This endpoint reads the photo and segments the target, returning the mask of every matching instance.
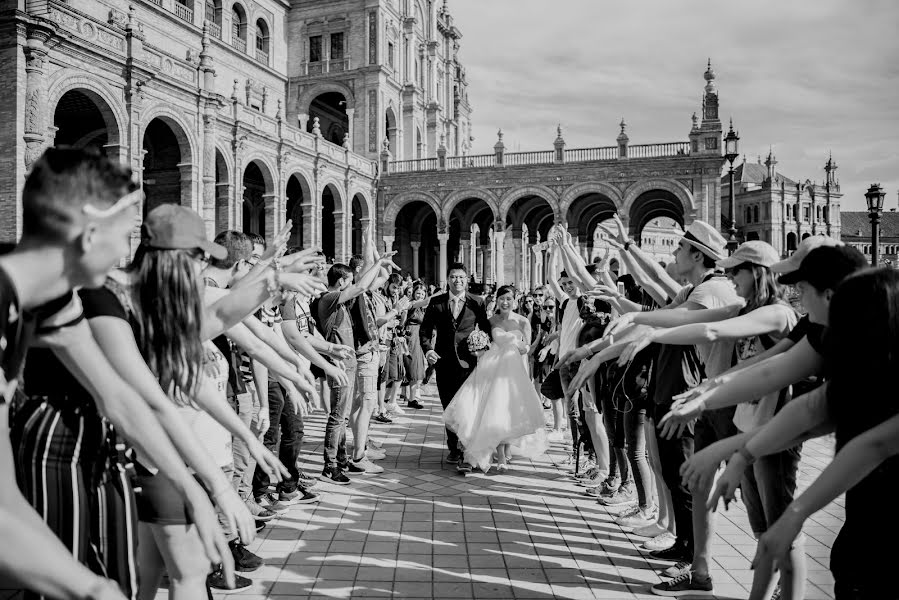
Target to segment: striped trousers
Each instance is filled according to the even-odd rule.
[[[79,561],[97,574],[117,581],[126,597],[136,600],[138,589],[136,554],[137,536],[137,515],[130,475],[115,457],[114,435],[91,401],[80,398],[52,397],[31,397],[15,408],[11,421],[10,436],[15,458],[17,482],[23,494],[48,525]],[[31,599],[43,597],[27,592],[25,598]]]

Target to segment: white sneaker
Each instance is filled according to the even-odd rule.
[[[652,551],[656,551],[665,550],[673,546],[676,540],[676,536],[667,531],[643,543],[642,547],[647,550]]]
[[[369,447],[373,447],[377,449],[381,449],[383,442],[375,438],[371,437],[367,439]]]
[[[644,511],[638,508],[633,514],[620,516],[616,519],[616,523],[621,527],[627,529],[637,529],[655,523],[658,516],[657,511],[652,507]]]
[[[395,403],[386,403],[385,408],[388,413],[398,416],[402,416],[405,415],[405,411],[401,407]]]
[[[370,447],[365,454],[366,458],[371,461],[383,460],[386,456],[386,451]]]
[[[636,528],[631,532],[634,534],[643,537],[653,538],[667,531],[667,528],[663,527],[656,521],[644,527]]]
[[[364,468],[364,474],[378,474],[384,472],[384,468],[371,462],[368,458],[364,457],[362,459],[351,461],[358,467]]]

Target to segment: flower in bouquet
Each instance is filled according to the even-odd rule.
[[[484,350],[489,346],[490,340],[488,335],[483,331],[476,327],[474,331],[467,337],[467,346],[469,351],[473,353]]]

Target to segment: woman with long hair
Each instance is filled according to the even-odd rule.
[[[734,309],[716,309],[712,311],[695,311],[690,315],[699,322],[668,329],[659,329],[649,332],[622,354],[618,362],[625,364],[635,355],[634,349],[641,349],[652,342],[677,345],[696,344],[733,340],[736,362],[748,360],[786,337],[798,321],[798,316],[787,301],[784,287],[779,285],[770,267],[779,261],[779,254],[768,244],[759,240],[743,243],[730,257],[718,261],[717,266],[725,270],[745,304],[732,318],[703,323],[703,313],[719,317]],[[800,452],[799,447],[792,447],[755,465],[746,471],[741,485],[751,527],[758,539],[783,512],[795,493]],[[739,431],[746,432],[765,424],[790,398],[789,389],[784,389],[747,403],[740,404],[731,412],[733,423]],[[698,572],[695,563],[692,569],[661,585],[662,591],[697,590],[710,583],[707,565],[698,565],[704,572]],[[781,573],[781,587],[791,590],[793,598],[804,595],[804,549],[798,545],[793,554],[793,571]],[[680,435],[676,428],[663,429],[662,436]]]
[[[458,391],[443,413],[446,426],[457,434],[465,455],[465,461],[487,472],[492,465],[492,456],[496,453],[499,471],[506,470],[511,456],[535,457],[546,451],[547,443],[542,404],[532,385],[527,368],[526,358],[530,345],[530,323],[526,318],[513,312],[515,289],[505,284],[499,288],[496,295],[498,312],[489,319],[493,341],[488,349],[480,351],[477,366]]]
[[[428,300],[425,286],[420,282],[413,284],[411,300],[413,304],[407,313],[404,325],[404,330],[409,352],[406,377],[409,382],[408,406],[412,408],[424,408],[420,401],[420,389],[427,370],[428,365],[423,352],[419,338],[419,331],[425,312],[426,306],[414,306]]]

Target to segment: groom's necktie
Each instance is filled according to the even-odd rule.
[[[461,312],[462,306],[462,299],[458,297],[452,297],[452,309],[453,319],[457,320]]]

